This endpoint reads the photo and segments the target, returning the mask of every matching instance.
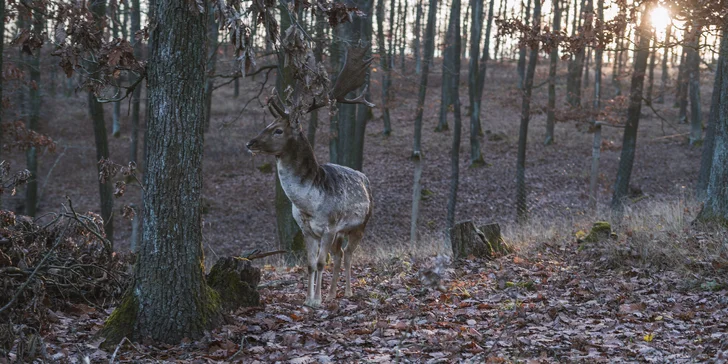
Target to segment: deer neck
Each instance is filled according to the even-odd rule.
[[[278,175],[282,186],[286,194],[293,203],[298,206],[304,203],[310,196],[311,190],[314,186],[314,181],[321,168],[317,160],[310,144],[302,132],[298,132],[298,134],[288,142],[282,153],[276,157]]]

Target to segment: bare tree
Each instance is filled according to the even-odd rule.
[[[383,134],[386,135],[391,135],[391,122],[389,109],[391,81],[391,70],[389,58],[389,53],[385,46],[384,25],[384,10],[385,0],[378,0],[376,5],[377,23],[377,29],[378,49],[380,56],[380,65],[382,69],[382,115],[384,127]]]
[[[701,32],[700,19],[695,19],[692,25],[689,38],[687,40],[688,44],[686,57],[689,88],[690,110],[690,121],[691,125],[690,138],[690,146],[702,141],[702,114],[700,102],[700,63],[699,44]]]
[[[450,71],[452,74],[449,80],[452,89],[451,93],[454,110],[454,117],[453,136],[451,152],[451,170],[450,191],[448,199],[447,224],[448,233],[454,226],[456,211],[457,194],[459,182],[459,155],[461,132],[461,116],[459,94],[461,51],[460,22],[461,0],[453,0],[451,8],[448,44],[452,48],[449,53],[451,67]]]
[[[528,127],[530,119],[530,109],[531,97],[533,86],[533,80],[538,59],[539,46],[537,42],[531,49],[529,57],[528,67],[526,71],[522,103],[520,127],[519,128],[519,137],[516,170],[516,198],[517,218],[518,222],[522,223],[526,221],[528,212],[527,201],[527,195],[525,179],[525,167],[527,140]],[[534,5],[533,22],[533,29],[540,29],[541,7],[541,2],[536,0]]]
[[[661,104],[665,102],[665,95],[667,91],[667,87],[669,76],[668,64],[669,46],[671,35],[672,25],[669,23],[666,29],[665,44],[663,48],[662,62],[661,67],[662,71],[661,76],[661,85],[660,92],[655,102]]]
[[[470,44],[468,90],[470,105],[470,140],[471,154],[470,152],[471,167],[481,166],[485,164],[481,152],[479,137],[480,128],[481,120],[480,122],[481,99],[478,90],[478,82],[481,78],[480,74],[479,59],[483,12],[483,0],[470,0],[472,10],[471,15]]]
[[[630,91],[630,99],[627,114],[627,118],[623,136],[622,149],[611,205],[614,220],[621,220],[623,212],[623,200],[627,195],[628,188],[635,156],[637,133],[639,123],[643,97],[643,89],[648,57],[651,34],[648,17],[642,16],[641,22],[636,31],[638,38],[638,45],[635,51],[633,70]],[[648,14],[648,10],[652,7],[647,3],[645,11],[641,14]]]
[[[412,202],[411,227],[410,232],[410,242],[414,245],[418,238],[417,231],[417,223],[419,216],[419,205],[421,197],[421,178],[424,167],[424,155],[421,148],[421,139],[423,115],[428,81],[430,64],[434,54],[435,32],[437,8],[437,0],[429,0],[429,4],[427,20],[424,39],[424,49],[418,96],[418,100],[414,128],[413,149],[412,158],[414,162],[414,176]]]
[[[526,64],[527,48],[524,44],[519,47],[519,53],[517,67],[517,71],[519,78],[519,89],[523,89],[524,83]],[[525,13],[524,17],[526,26],[529,26],[531,5],[532,0],[527,0],[524,11]],[[521,5],[523,9],[524,4],[522,0]],[[537,2],[541,0],[536,0]]]
[[[38,48],[31,57],[29,67],[31,84],[29,88],[29,116],[27,125],[28,130],[35,131],[38,129],[38,124],[40,116],[41,104],[41,96],[40,92],[41,78],[40,62],[42,49]],[[27,183],[26,190],[25,212],[28,216],[35,217],[38,203],[38,190],[37,175],[38,171],[37,148],[32,145],[26,152],[26,156],[27,168],[30,172],[31,176]],[[34,9],[32,21],[34,35],[41,39],[44,26],[44,18],[39,9]]]
[[[141,84],[133,90],[131,102],[131,123],[130,146],[130,161],[139,164],[138,156],[140,124],[140,104],[142,84]],[[139,0],[131,0],[132,9],[131,14],[131,29],[132,37],[130,37],[133,47],[134,56],[138,60],[142,59],[143,48],[141,39],[136,39],[136,33],[140,31],[141,27],[141,13]],[[136,82],[135,78],[133,81]]]
[[[558,47],[554,47],[550,53],[549,75],[548,94],[547,116],[546,125],[546,135],[544,144],[549,145],[554,143],[555,114],[556,100],[556,78],[559,55]],[[553,30],[558,32],[561,28],[561,10],[559,4],[561,0],[553,0]]]

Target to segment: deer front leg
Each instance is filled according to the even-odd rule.
[[[322,301],[322,296],[321,291],[323,271],[324,271],[327,255],[330,251],[336,237],[336,233],[330,231],[332,230],[328,230],[322,235],[318,253],[318,257],[316,265],[317,277],[315,297],[315,301],[320,305]]]
[[[312,307],[318,307],[320,304],[320,299],[318,304],[315,299],[316,286],[318,273],[317,269],[317,265],[319,246],[319,240],[310,236],[305,236],[308,262],[308,271],[309,275],[308,280],[308,290],[306,299],[304,305]]]
[[[326,299],[327,301],[335,299],[336,295],[336,290],[340,271],[341,267],[341,263],[343,252],[342,248],[343,242],[343,237],[338,235],[332,247],[331,252],[333,258],[334,264],[332,274],[332,279],[328,295]]]

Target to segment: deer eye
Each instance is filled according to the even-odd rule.
[[[274,134],[279,135],[283,133],[283,130],[281,129],[276,129],[274,132]]]

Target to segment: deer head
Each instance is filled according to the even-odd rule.
[[[259,153],[280,156],[285,153],[286,149],[303,137],[299,120],[302,115],[331,104],[331,102],[354,104],[363,104],[370,107],[376,106],[365,99],[366,87],[360,95],[352,99],[347,99],[346,95],[364,85],[368,68],[372,61],[372,57],[365,59],[367,48],[361,45],[349,48],[344,65],[338,75],[333,87],[328,93],[324,92],[319,95],[312,95],[311,100],[306,100],[303,82],[298,81],[287,99],[291,100],[286,105],[278,95],[269,98],[268,103],[269,111],[276,119],[259,133],[256,137],[249,141],[246,146],[253,155]]]

